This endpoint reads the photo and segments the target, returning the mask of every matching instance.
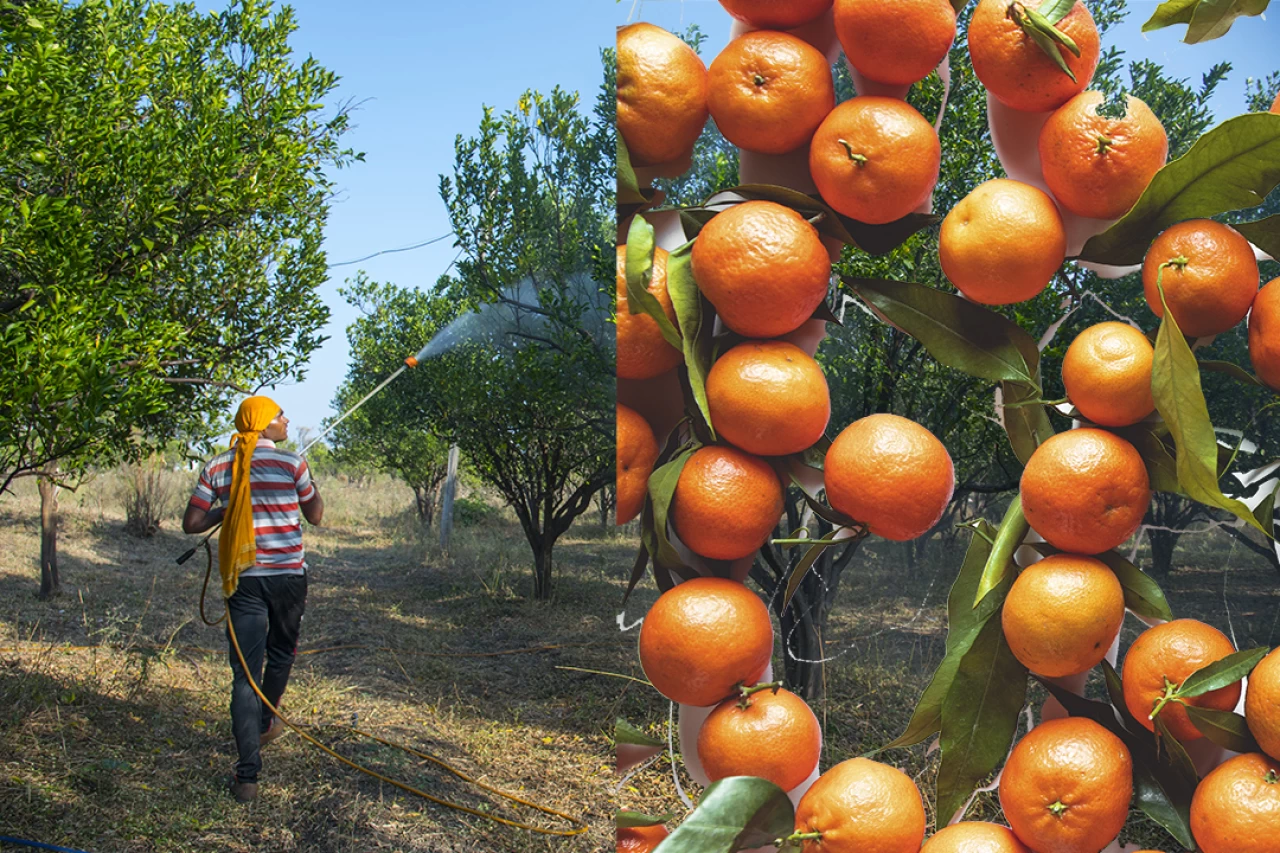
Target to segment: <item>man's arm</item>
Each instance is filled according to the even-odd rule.
[[[318,526],[321,522],[324,511],[324,502],[313,482],[311,485],[312,493],[312,497],[304,503],[300,503],[300,509],[304,517],[310,524]]]
[[[221,506],[214,507],[208,510],[202,509],[193,502],[189,502],[183,518],[182,525],[184,533],[191,534],[203,533],[222,521],[225,509]]]

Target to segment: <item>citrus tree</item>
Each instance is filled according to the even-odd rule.
[[[320,246],[331,186],[329,171],[358,157],[338,144],[348,122],[344,110],[324,106],[338,78],[311,59],[296,61],[287,42],[296,25],[291,11],[252,0],[234,3],[220,14],[140,0],[34,1],[0,4],[4,48],[0,61],[0,286],[0,492],[20,477],[40,476],[45,497],[42,595],[58,589],[52,518],[53,483],[73,486],[88,468],[139,457],[180,431],[204,433],[234,395],[301,374],[328,314],[316,291],[327,275]]]
[[[805,177],[796,178],[797,159],[742,162],[733,198],[666,211],[645,180],[665,164],[648,162],[646,132],[678,136],[675,126],[752,110],[757,126],[790,133],[804,111],[769,93],[817,88],[821,82],[784,63],[727,78],[716,64],[746,52],[745,37],[710,63],[702,112],[677,98],[655,104],[663,75],[688,84],[698,76],[675,42],[640,24],[619,31],[619,197],[641,210],[626,230],[626,303],[684,355],[677,389],[684,420],[662,436],[642,508],[642,545],[631,584],[650,568],[662,594],[641,627],[641,663],[657,689],[680,705],[681,757],[703,796],[661,850],[740,850],[770,843],[807,850],[919,850],[927,826],[919,792],[909,778],[877,761],[853,758],[795,785],[747,761],[726,774],[718,759],[745,751],[744,741],[708,747],[700,734],[718,714],[751,719],[764,674],[711,637],[684,648],[682,635],[698,636],[719,593],[689,587],[708,574],[732,584],[760,571],[753,549],[771,566],[762,583],[772,603],[793,608],[818,559],[871,535],[910,541],[944,514],[960,466],[927,429],[881,412],[796,448],[752,441],[777,432],[769,409],[795,402],[794,423],[808,422],[810,393],[842,388],[878,409],[911,408],[964,435],[966,392],[986,397],[1003,446],[964,460],[988,472],[1002,463],[1016,490],[1000,523],[970,521],[970,543],[949,597],[947,649],[903,734],[877,752],[935,740],[940,757],[933,798],[937,828],[962,820],[980,785],[996,773],[1007,828],[997,849],[1102,850],[1122,831],[1133,805],[1183,846],[1225,852],[1241,826],[1272,838],[1279,766],[1265,698],[1279,687],[1268,648],[1237,650],[1229,637],[1195,620],[1176,620],[1157,583],[1117,549],[1147,522],[1153,494],[1174,496],[1247,528],[1270,548],[1277,480],[1263,420],[1275,404],[1270,301],[1279,290],[1254,254],[1279,252],[1277,224],[1259,204],[1280,182],[1280,116],[1248,113],[1214,125],[1205,102],[1228,68],[1218,65],[1195,89],[1144,62],[1124,68],[1099,37],[1124,15],[1119,4],[1043,3],[922,4],[913,12],[846,0],[835,4],[834,29],[864,95],[838,104],[812,132]],[[785,228],[740,229],[738,249],[701,265],[716,228],[764,202],[797,211],[826,239],[843,245],[839,289],[885,329],[887,357],[845,360],[824,379],[771,382],[791,369],[774,364],[741,381],[760,405],[741,407],[716,379],[744,348],[799,344],[786,361],[802,364],[822,333],[747,329],[741,313],[782,314],[781,302],[723,294],[715,280],[724,269],[784,269],[760,245],[801,248]],[[699,459],[730,446],[767,458],[781,481],[801,490],[805,509],[774,535],[760,534],[762,510],[710,521],[682,504],[709,500]],[[965,50],[937,75],[987,100],[985,114],[948,141],[956,149],[984,149],[945,185],[948,114],[927,108],[928,74],[958,35]],[[764,20],[779,11],[742,0],[723,0],[727,11],[761,29],[794,27],[826,5],[796,4],[794,21]],[[765,493],[758,480],[725,468],[715,496],[724,507]],[[1033,678],[1054,698],[1030,732],[1017,739]],[[1118,631],[1127,610],[1148,626],[1117,669]],[[668,243],[661,284],[655,246],[675,215],[687,244]],[[717,703],[681,690],[709,680],[732,686]],[[757,718],[760,741],[807,727],[801,720],[769,726]],[[1214,767],[1223,754],[1183,745],[1196,740],[1251,756]],[[802,52],[792,37],[767,31],[752,40]],[[619,829],[657,826],[656,818],[623,812]],[[1084,698],[1085,678],[1100,673],[1105,700]],[[665,404],[636,397],[651,422],[663,420]],[[911,380],[891,384],[895,362],[918,365]],[[965,824],[944,831],[957,844],[983,828]],[[756,155],[770,140],[729,137]],[[768,184],[765,165],[803,189]],[[869,20],[884,43],[859,43]],[[1233,713],[1252,671],[1245,715]],[[943,218],[919,213],[929,193]],[[895,29],[884,14],[920,16]],[[809,322],[831,323],[831,308],[820,307]],[[1235,18],[1202,3],[1193,14]],[[799,554],[781,565],[770,546]],[[675,686],[658,683],[671,670],[684,673]],[[641,743],[620,725],[619,742]]]

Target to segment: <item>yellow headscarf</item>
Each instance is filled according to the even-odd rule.
[[[231,440],[231,446],[235,449],[230,490],[219,536],[219,565],[224,594],[228,599],[237,591],[239,572],[256,564],[256,540],[253,519],[250,472],[251,459],[261,433],[282,411],[281,407],[267,396],[252,396],[242,401],[235,418],[236,433]]]

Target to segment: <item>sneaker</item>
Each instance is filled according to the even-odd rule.
[[[260,749],[265,747],[286,732],[286,726],[278,716],[274,716],[268,730],[260,735]]]
[[[258,784],[254,781],[241,781],[233,777],[230,787],[230,791],[236,802],[243,804],[247,804],[256,798],[258,790]]]

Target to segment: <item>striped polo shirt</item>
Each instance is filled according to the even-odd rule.
[[[306,567],[300,520],[300,504],[310,501],[316,494],[305,459],[298,453],[277,448],[271,440],[259,438],[251,462],[250,481],[257,556],[255,566],[242,572],[240,576],[265,576],[287,574],[304,574]],[[229,449],[210,460],[202,471],[189,503],[207,512],[216,503],[226,504],[231,485],[234,449]]]

